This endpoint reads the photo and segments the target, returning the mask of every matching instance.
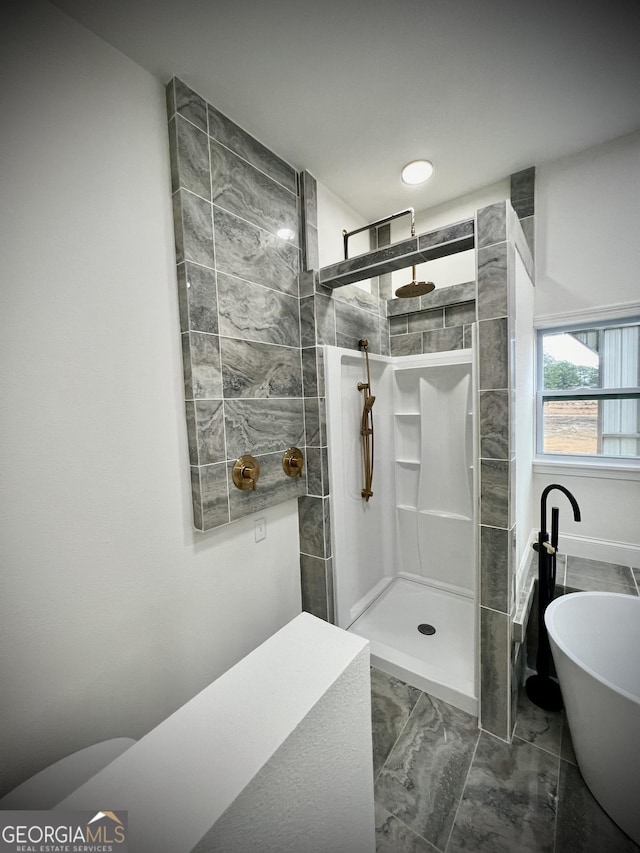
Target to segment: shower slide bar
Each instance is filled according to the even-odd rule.
[[[357,382],[358,391],[364,391],[363,408],[360,433],[362,438],[363,466],[365,483],[361,493],[362,498],[368,502],[373,495],[371,488],[372,484],[374,456],[374,431],[372,409],[375,399],[371,394],[371,384],[368,351],[368,339],[359,339],[358,346],[364,351],[366,364],[367,383]]]

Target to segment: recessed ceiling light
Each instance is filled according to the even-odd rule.
[[[411,162],[404,167],[401,174],[402,180],[405,184],[412,185],[417,185],[426,182],[432,176],[434,169],[433,164],[427,160],[417,160]]]
[[[282,228],[277,231],[277,236],[285,240],[293,240],[295,237],[295,233],[292,229],[288,228]]]

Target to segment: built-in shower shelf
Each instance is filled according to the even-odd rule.
[[[418,512],[417,507],[413,505],[401,504],[396,504],[396,509],[398,509],[406,511],[410,511],[416,513]]]
[[[415,418],[420,417],[420,412],[416,411],[414,412],[399,412],[395,413],[395,417],[404,418]]]
[[[413,467],[417,467],[421,464],[419,460],[413,459],[406,459],[400,458],[395,460],[396,464],[404,465]]]

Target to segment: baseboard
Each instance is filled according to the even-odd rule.
[[[560,534],[559,539],[559,552],[564,554],[607,562],[640,569],[640,545],[577,536],[569,534]]]

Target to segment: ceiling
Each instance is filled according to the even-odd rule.
[[[640,49],[637,42],[637,0],[586,3],[573,0],[364,0],[360,3],[332,0],[108,0],[55,0],[55,4],[166,83],[174,74],[295,167],[307,170],[369,221],[411,205],[420,211],[488,186],[518,170],[550,161],[640,129]],[[406,188],[399,179],[400,167],[414,158],[429,158],[435,165],[434,177],[420,188]]]

